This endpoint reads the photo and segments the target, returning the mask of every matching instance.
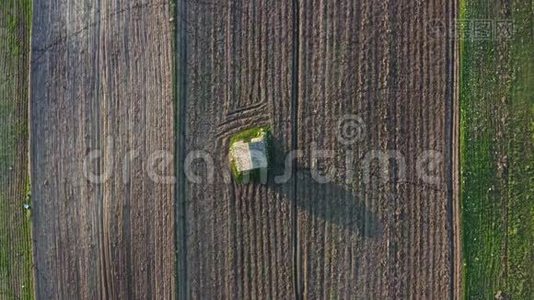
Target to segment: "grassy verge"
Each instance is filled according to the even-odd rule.
[[[28,169],[28,122],[27,118],[29,57],[30,41],[31,0],[5,0],[0,3],[0,299],[30,299],[34,298],[31,232],[31,216],[25,205],[30,205]]]
[[[465,299],[494,299],[497,293],[517,299],[531,299],[534,294],[534,125],[534,47],[532,30],[534,17],[533,6],[530,1],[512,1],[505,4],[480,0],[461,0],[461,22],[481,29],[483,20],[492,22],[495,30],[491,38],[473,39],[473,31],[461,40],[461,84],[460,88],[461,108],[461,157],[464,277]],[[503,31],[511,27],[513,32]]]

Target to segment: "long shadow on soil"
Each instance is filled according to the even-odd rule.
[[[296,203],[297,210],[304,210],[314,217],[319,218],[358,233],[365,237],[376,237],[382,234],[383,226],[376,214],[370,210],[355,192],[345,186],[334,182],[324,183],[317,182],[313,177],[310,169],[300,166],[296,166],[296,171],[293,170],[291,179],[285,183],[276,183],[274,178],[279,175],[284,174],[285,164],[284,159],[274,159],[272,168],[269,172],[269,176],[268,187],[278,194],[282,194],[294,204]],[[275,148],[272,156],[275,158],[286,158],[282,152]]]
[[[289,182],[282,184],[269,180],[269,188],[291,200],[296,206],[298,210],[304,210],[314,217],[322,219],[328,222],[350,230],[359,232],[363,237],[375,237],[381,235],[383,226],[379,219],[358,197],[355,193],[340,185],[333,183],[319,183],[312,178],[310,169],[297,168],[297,172]],[[295,194],[294,189],[294,180],[296,180],[297,190]]]

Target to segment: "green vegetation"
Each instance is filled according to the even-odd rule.
[[[31,217],[30,210],[24,208],[24,204],[30,205],[31,201],[29,194],[24,199],[24,203],[19,207],[14,208],[11,204],[6,208],[7,197],[0,195],[0,216],[1,220],[0,227],[0,299],[33,299],[33,276],[32,255],[31,232]],[[14,228],[13,223],[20,225],[22,227]]]
[[[271,155],[271,142],[272,144],[270,128],[266,127],[257,127],[242,131],[233,136],[230,141],[230,146],[239,141],[248,142],[255,138],[264,137],[267,143],[267,150],[268,156]],[[230,165],[231,171],[235,181],[239,183],[257,182],[262,179],[260,170],[255,170],[246,174],[238,171],[235,162],[232,160],[230,160]],[[271,160],[270,157],[267,157],[268,164]]]
[[[460,88],[461,114],[461,169],[464,275],[464,294],[466,299],[493,299],[499,291],[513,299],[531,299],[534,294],[534,74],[534,10],[531,1],[513,1],[506,5],[480,0],[461,0],[461,18],[467,25],[482,26],[479,20],[490,20],[496,30],[490,39],[472,39],[473,34],[466,34],[461,40],[461,84]],[[514,29],[508,37],[498,26],[510,26]]]
[[[30,202],[30,184],[27,172],[28,127],[27,123],[29,58],[31,14],[31,0],[5,0],[0,3],[0,156],[0,299],[33,299],[34,295],[33,284],[33,275]]]

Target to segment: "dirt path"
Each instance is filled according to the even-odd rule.
[[[452,267],[453,274],[452,295],[453,299],[463,299],[464,295],[462,243],[462,215],[461,196],[460,143],[460,118],[461,114],[460,105],[461,43],[461,39],[455,28],[450,37],[450,51],[452,59],[450,61],[450,67],[452,79],[452,101],[450,126],[452,135],[451,142],[450,166],[451,170],[450,177],[450,199],[452,208],[450,218],[453,225],[452,239],[451,241],[453,254]],[[459,1],[451,1],[449,20],[456,27],[460,18],[459,5]]]

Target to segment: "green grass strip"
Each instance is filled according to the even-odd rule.
[[[466,299],[494,299],[498,292],[516,299],[531,299],[534,295],[534,128],[534,46],[532,33],[534,16],[532,3],[527,1],[513,1],[509,7],[498,6],[498,3],[479,0],[462,0],[460,18],[468,23],[484,21],[499,22],[511,21],[515,31],[509,40],[496,36],[488,40],[475,40],[465,37],[461,42],[461,84],[460,88],[461,116],[460,132],[462,217],[463,227],[464,289]]]
[[[34,299],[31,226],[31,212],[24,207],[31,202],[29,191],[30,185],[28,174],[28,111],[28,88],[30,49],[31,0],[5,0],[0,3],[0,299]]]

